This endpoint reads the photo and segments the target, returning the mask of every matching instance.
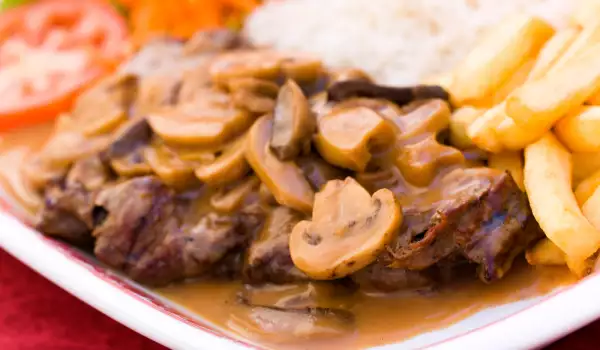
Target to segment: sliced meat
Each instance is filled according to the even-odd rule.
[[[470,261],[479,265],[480,271],[479,276],[483,281],[488,282],[501,278],[509,269],[515,256],[523,251],[527,245],[541,237],[541,232],[536,226],[525,194],[521,192],[509,174],[491,169],[481,168],[477,169],[458,169],[445,176],[439,188],[430,190],[439,192],[421,195],[422,202],[415,201],[413,207],[404,207],[404,223],[396,240],[392,242],[381,259],[392,267],[414,270],[423,270],[458,252]]]
[[[36,228],[49,235],[56,236],[78,244],[84,244],[93,240],[90,234],[96,220],[96,214],[94,210],[94,201],[99,189],[105,184],[112,179],[112,174],[102,161],[99,156],[93,156],[76,162],[72,167],[64,180],[54,182],[46,188],[44,205],[38,216]]]
[[[218,266],[227,259],[227,268],[220,267],[216,275],[234,275],[240,265],[235,256],[249,241],[252,233],[248,226],[252,220],[248,218],[242,219],[245,214],[243,210],[239,216],[230,216],[203,212],[194,204],[194,200],[179,197],[156,177],[147,176],[135,178],[105,189],[98,196],[96,203],[96,210],[105,212],[105,220],[92,232],[96,240],[95,254],[100,260],[109,265],[123,270],[135,280],[152,285],[162,285],[182,279],[210,274]]]
[[[286,207],[276,207],[269,215],[256,241],[252,243],[249,250],[246,265],[244,269],[244,282],[255,284],[266,283],[286,283],[299,280],[307,279],[307,277],[293,265],[289,249],[289,237],[293,227],[303,218],[302,214]]]

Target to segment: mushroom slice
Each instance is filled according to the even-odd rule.
[[[300,82],[310,82],[318,79],[322,75],[323,69],[322,63],[318,58],[295,56],[297,57],[288,58],[282,61],[281,68],[283,73],[286,78]]]
[[[271,116],[266,115],[258,119],[250,129],[246,144],[246,159],[254,171],[260,179],[267,187],[273,195],[279,204],[307,213],[312,210],[314,195],[312,188],[304,177],[301,171],[294,162],[288,161],[281,161],[273,154],[269,146],[269,139],[272,133],[273,123]]]
[[[279,86],[275,83],[271,81],[259,79],[248,77],[244,78],[232,79],[228,81],[227,86],[230,93],[235,93],[239,91],[249,91],[261,95],[276,98],[279,90]]]
[[[198,181],[194,178],[194,167],[192,163],[183,161],[173,152],[167,147],[159,141],[155,140],[149,146],[144,148],[143,155],[145,160],[153,171],[166,184],[172,187],[180,189],[186,188]]]
[[[378,85],[370,82],[358,80],[349,80],[335,83],[330,86],[327,91],[329,100],[334,101],[341,101],[349,98],[356,97],[383,98],[401,106],[414,101],[419,100],[437,98],[445,100],[449,100],[449,94],[443,87],[435,85],[419,85],[407,87],[395,87]]]
[[[403,109],[399,107],[395,104],[387,100],[370,98],[352,98],[338,103],[332,108],[332,111],[336,111],[349,108],[362,106],[373,110],[398,127],[398,129],[401,129],[401,119],[404,114]]]
[[[412,138],[421,136],[425,133],[437,133],[449,127],[451,111],[449,106],[445,101],[438,99],[434,99],[424,103],[420,103],[413,108],[410,108],[408,113],[399,118],[398,124],[400,131],[398,139],[402,142],[406,142]]]
[[[245,157],[245,151],[246,135],[243,135],[234,141],[225,149],[221,155],[216,158],[214,162],[201,165],[195,169],[195,174],[198,179],[212,186],[229,183],[239,179],[245,175],[250,169]]]
[[[209,68],[209,72],[214,83],[221,84],[226,84],[229,79],[248,77],[270,80],[275,80],[279,75],[282,61],[284,57],[281,54],[271,50],[255,50],[251,51],[239,51],[222,54],[215,59]]]
[[[301,169],[311,186],[315,191],[319,191],[328,181],[336,179],[344,179],[348,174],[348,172],[342,169],[333,166],[316,155],[312,154],[310,155],[298,158],[296,162]]]
[[[57,167],[68,166],[78,159],[97,153],[107,148],[110,142],[110,138],[104,135],[91,137],[75,131],[66,131],[54,133],[42,148],[38,154],[41,161],[47,164],[51,167]]]
[[[249,91],[245,90],[240,90],[232,93],[232,100],[235,107],[241,108],[246,110],[249,112],[260,115],[272,112],[275,106],[275,102],[274,99]]]
[[[72,115],[78,129],[86,136],[98,135],[112,131],[119,125],[127,119],[130,107],[134,100],[137,92],[137,77],[130,74],[118,74],[110,77],[102,81],[93,88],[83,93],[76,101],[73,107]]]
[[[344,81],[361,81],[370,83],[374,81],[371,76],[363,70],[355,68],[338,68],[329,71],[330,79],[330,83],[333,84]]]
[[[420,141],[413,144],[405,145],[401,148],[396,164],[404,177],[408,181],[412,184],[419,186],[427,186],[434,178],[440,166],[457,165],[465,165],[465,157],[461,151],[453,147],[441,144],[437,141],[434,134],[431,134]]]
[[[135,114],[138,116],[144,116],[163,106],[172,105],[176,104],[178,100],[178,96],[182,86],[182,81],[180,76],[165,74],[163,75],[159,75],[147,77],[141,80],[139,87],[139,92],[136,99],[135,106]]]
[[[365,107],[354,107],[333,112],[321,118],[318,122],[319,132],[314,136],[315,145],[322,157],[330,163],[345,168],[361,172],[365,170],[373,154],[389,148],[395,141],[395,131],[391,123],[372,110]]]
[[[314,117],[309,108],[308,102],[301,89],[293,80],[288,80],[280,90],[277,99],[277,103],[274,111],[273,126],[270,143],[271,149],[280,160],[289,160],[295,158],[302,152],[307,153],[310,149],[310,145],[311,137],[315,130],[316,124]]]
[[[378,190],[372,196],[353,178],[349,177],[344,180],[335,180],[328,182],[321,192],[317,193],[314,204],[312,221],[301,221],[294,228],[290,237],[290,251],[293,262],[301,270],[314,279],[323,280],[341,278],[361,269],[374,261],[377,256],[392,239],[403,219],[400,207],[391,191],[387,189]]]
[[[111,159],[110,162],[111,168],[119,175],[125,177],[133,177],[147,175],[154,173],[149,164],[145,161],[143,152],[144,146],[139,146],[139,147],[126,154],[122,156]]]
[[[238,209],[242,204],[247,196],[258,189],[261,181],[253,175],[242,180],[238,183],[228,188],[223,188],[211,196],[210,201],[211,206],[218,211],[225,213],[232,213]]]
[[[32,154],[20,165],[20,172],[25,181],[31,185],[35,191],[41,191],[49,182],[59,180],[68,172],[69,166],[67,165],[53,165],[43,161],[38,154]]]
[[[251,122],[251,118],[247,112],[240,109],[229,107],[199,107],[192,104],[190,105],[164,108],[159,112],[151,114],[147,117],[148,121],[154,132],[166,141],[178,144],[193,145],[213,145],[222,144],[228,141],[231,137],[247,128]]]

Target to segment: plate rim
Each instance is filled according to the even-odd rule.
[[[174,308],[147,297],[143,291],[128,283],[120,282],[121,277],[84,259],[84,254],[62,242],[47,237],[31,228],[7,212],[5,203],[0,203],[0,246],[16,258],[71,294],[120,323],[153,340],[170,348],[179,349],[224,349],[228,350],[261,349],[260,346],[240,337],[214,329],[195,318],[188,317]],[[600,292],[600,274],[596,273],[577,283],[566,287],[520,310],[492,322],[443,340],[422,347],[428,349],[484,348],[489,349],[523,349],[540,347],[560,338],[600,317],[600,303],[590,303]],[[386,349],[401,348],[402,342],[385,345]]]

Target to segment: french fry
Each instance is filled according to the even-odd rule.
[[[503,153],[490,154],[488,160],[488,165],[492,168],[507,171],[510,173],[515,182],[522,191],[525,191],[523,176],[523,161],[522,157],[521,152],[501,152]]]
[[[571,110],[583,104],[594,92],[600,88],[600,65],[596,63],[600,55],[600,44],[596,44],[586,50],[579,56],[570,61],[558,70],[553,70],[546,75],[537,80],[526,83],[511,94],[506,101],[506,114],[514,120],[516,124],[531,132],[538,132],[551,129],[552,125]]]
[[[600,152],[596,152],[592,153],[572,153],[573,163],[573,181],[574,185],[578,185],[582,181],[600,169]]]
[[[600,42],[600,20],[596,20],[585,27],[579,32],[579,34],[565,52],[557,59],[551,68],[548,73],[561,69],[570,62],[589,48]]]
[[[543,45],[554,34],[554,29],[545,21],[536,17],[520,15],[504,21],[485,35],[458,68],[455,72],[451,90],[454,99],[457,105],[477,105],[477,101],[483,100],[495,91],[528,60],[535,57]]]
[[[592,195],[586,200],[582,207],[582,211],[584,215],[592,225],[598,229],[600,229],[600,188],[596,188]]]
[[[600,151],[600,106],[582,106],[575,109],[557,123],[554,130],[556,135],[563,144],[573,152],[596,152]]]
[[[479,116],[483,114],[484,110],[469,106],[465,106],[455,110],[450,117],[449,130],[449,139],[451,144],[456,147],[461,149],[465,149],[473,147],[473,143],[467,134],[467,129]]]
[[[503,102],[513,90],[519,87],[527,80],[530,73],[536,62],[536,59],[529,59],[521,65],[514,74],[513,74],[503,83],[489,96],[481,100],[473,102],[477,108],[490,108]]]
[[[527,80],[531,81],[540,78],[547,73],[550,69],[567,50],[578,36],[581,31],[581,28],[567,28],[558,32],[551,38],[547,41],[541,50],[533,67],[529,73]]]
[[[538,141],[528,146],[525,150],[524,182],[533,214],[547,237],[567,255],[567,264],[572,272],[580,276],[587,271],[588,262],[586,260],[596,252],[600,246],[600,232],[585,218],[578,205],[571,188],[571,180],[572,162],[570,154],[550,132]]]
[[[496,129],[496,133],[502,144],[507,150],[515,151],[524,149],[528,145],[540,139],[546,132],[545,130],[529,131],[515,124],[514,120],[507,116],[506,115]]]
[[[493,153],[498,153],[503,150],[503,146],[496,132],[498,125],[502,122],[504,114],[503,110],[504,108],[504,104],[500,104],[486,111],[469,125],[467,129],[467,135],[476,146],[486,151]]]
[[[531,265],[550,265],[561,266],[566,264],[566,257],[564,252],[559,248],[550,240],[548,238],[544,238],[537,243],[531,248],[527,250],[525,255],[527,262]]]
[[[590,197],[594,192],[600,185],[600,169],[582,181],[578,184],[575,190],[575,196],[580,206],[582,206]]]

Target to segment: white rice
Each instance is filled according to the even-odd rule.
[[[301,50],[319,55],[328,65],[360,67],[374,76],[378,81],[393,84],[406,84],[418,82],[430,76],[447,70],[456,65],[474,44],[482,31],[512,13],[521,12],[533,13],[547,19],[557,26],[563,25],[574,1],[568,0],[284,0],[270,2],[255,11],[246,22],[245,33],[258,45],[269,45],[282,49]]]

